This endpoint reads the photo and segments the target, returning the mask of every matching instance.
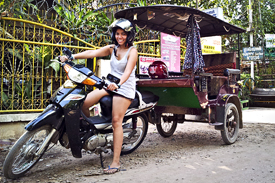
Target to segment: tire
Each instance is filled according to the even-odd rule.
[[[236,106],[232,103],[227,103],[225,109],[225,114],[223,128],[221,132],[221,135],[224,142],[228,145],[232,144],[237,140],[239,129],[240,120],[238,111]]]
[[[40,147],[45,139],[51,131],[53,129],[49,125],[45,125],[33,131],[29,131],[24,133],[13,146],[7,156],[4,162],[3,167],[3,172],[5,177],[10,179],[14,179],[18,178],[22,176],[36,164],[42,156],[50,144],[46,145],[42,152],[39,156],[35,156],[35,154],[40,148]]]
[[[139,114],[137,117],[137,125],[136,129],[137,133],[134,134],[129,140],[125,140],[125,137],[124,139],[121,152],[121,155],[124,155],[132,153],[134,151],[140,146],[147,134],[148,128],[148,120],[145,114]],[[124,126],[123,130],[125,134],[125,131],[133,131],[132,126],[132,118],[131,118],[127,120],[125,125],[122,126]]]
[[[160,124],[156,124],[157,130],[160,135],[165,138],[169,137],[173,135],[177,127],[177,122],[175,121],[168,122],[164,122],[163,117],[161,117],[161,122]]]

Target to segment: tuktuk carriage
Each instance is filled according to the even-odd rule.
[[[164,137],[170,137],[175,131],[178,123],[190,121],[207,123],[215,127],[216,130],[220,130],[223,141],[227,144],[231,144],[235,142],[238,136],[239,129],[243,128],[242,111],[242,104],[238,96],[242,90],[236,80],[239,78],[240,70],[235,68],[240,65],[236,58],[236,53],[228,53],[209,55],[201,55],[199,38],[201,37],[244,33],[245,30],[228,23],[220,19],[203,12],[196,9],[181,6],[167,5],[156,5],[152,6],[130,8],[120,11],[115,14],[115,18],[125,18],[132,21],[136,26],[186,38],[188,51],[186,50],[185,63],[185,68],[184,72],[169,72],[169,77],[162,79],[156,79],[139,75],[139,79],[137,83],[138,90],[152,92],[159,97],[159,102],[151,114],[154,120],[149,122],[156,124],[158,132]],[[196,116],[195,120],[185,118],[189,115]]]

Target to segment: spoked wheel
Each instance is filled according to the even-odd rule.
[[[3,165],[3,168],[4,176],[11,179],[15,179],[22,176],[24,174],[36,164],[42,156],[44,152],[45,152],[49,145],[48,143],[44,148],[38,156],[37,153],[40,149],[42,144],[52,129],[53,128],[47,125],[39,128],[33,131],[29,131],[22,135],[19,140],[15,143],[10,151],[7,156]]]
[[[156,124],[157,130],[161,136],[166,138],[172,136],[175,131],[177,127],[177,122],[175,121],[171,121],[169,122],[163,119],[163,117],[161,117],[161,122],[160,124]]]
[[[127,134],[127,137],[124,137],[122,148],[121,155],[123,155],[131,153],[139,147],[143,141],[147,133],[148,129],[148,122],[147,117],[143,114],[139,114],[137,117],[137,121],[136,128],[137,129],[133,130],[133,124],[132,118],[127,120],[125,125],[123,125],[123,128],[124,134]],[[125,133],[125,132],[129,132],[130,133]]]
[[[227,103],[225,109],[225,115],[223,129],[221,132],[222,138],[225,143],[229,145],[234,143],[237,139],[239,130],[239,114],[236,106],[232,103]]]

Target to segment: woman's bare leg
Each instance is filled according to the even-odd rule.
[[[128,99],[121,96],[116,95],[113,97],[113,101],[112,120],[114,145],[113,148],[113,160],[110,166],[110,168],[119,168],[120,166],[120,157],[123,140],[123,135],[122,122],[125,114],[127,110],[131,103],[131,100]],[[113,173],[117,171],[114,169],[109,169],[111,170],[105,169],[105,173]]]
[[[97,90],[94,90],[88,94],[83,104],[82,109],[82,110],[86,117],[89,117],[90,115],[89,108],[95,104],[99,102],[100,99],[104,96],[109,95],[108,92],[107,93],[104,89],[98,90],[100,89],[95,89]]]

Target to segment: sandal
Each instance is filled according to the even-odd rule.
[[[108,168],[109,169],[104,169],[103,172],[105,174],[113,174],[120,171],[120,166],[119,168],[113,167],[115,168],[111,168],[109,165]]]

